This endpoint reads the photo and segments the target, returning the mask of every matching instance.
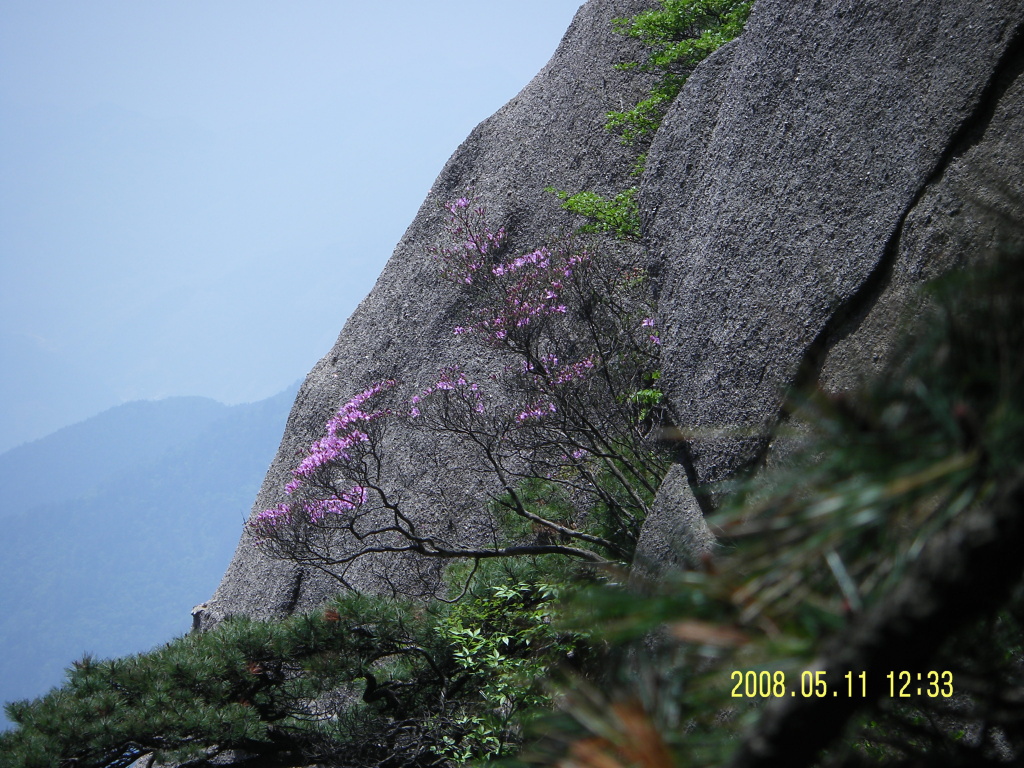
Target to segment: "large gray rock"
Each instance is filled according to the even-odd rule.
[[[642,75],[617,72],[612,64],[638,57],[633,43],[612,32],[612,18],[634,14],[650,5],[643,0],[591,0],[581,8],[550,62],[517,97],[476,128],[450,159],[373,289],[348,321],[332,350],[310,372],[295,402],[282,443],[252,510],[260,511],[280,502],[298,454],[323,432],[325,423],[335,409],[373,380],[393,376],[412,388],[436,381],[440,368],[455,363],[483,372],[495,363],[463,345],[451,334],[460,317],[460,292],[439,279],[427,250],[439,241],[445,224],[440,204],[468,194],[487,207],[491,223],[509,228],[511,249],[525,251],[548,241],[566,221],[556,198],[542,190],[549,185],[568,190],[593,189],[612,193],[628,186],[629,152],[603,126],[606,112],[636,101],[650,84]],[[486,533],[486,482],[459,469],[468,461],[457,446],[410,434],[392,435],[386,448],[393,465],[383,482],[403,495],[406,508],[415,510],[419,527],[471,539]],[[206,626],[231,613],[269,617],[311,607],[339,589],[339,584],[324,574],[269,559],[244,536],[218,590],[197,615],[198,626]],[[388,581],[414,591],[422,575],[411,562],[396,564],[378,557],[359,560],[345,576],[353,587],[371,590],[385,588]]]
[[[1001,241],[1015,225],[1024,220],[1024,54],[1019,47],[1001,64],[975,120],[956,140],[940,172],[928,181],[902,223],[892,249],[892,261],[882,264],[875,279],[864,288],[847,313],[834,318],[820,340],[820,386],[827,391],[852,390],[898,361],[893,358],[903,349],[901,331],[913,324],[922,306],[921,284],[1005,245]]]
[[[683,565],[663,552],[665,529],[684,543],[708,531],[691,513],[699,502],[706,510],[716,498],[707,487],[764,458],[783,415],[786,392],[796,384],[816,384],[829,392],[853,388],[885,369],[922,304],[921,284],[994,246],[1001,219],[1024,220],[1024,45],[1024,4],[1018,0],[960,3],[923,0],[912,2],[803,2],[760,0],[742,37],[705,61],[673,106],[653,144],[640,195],[647,239],[662,279],[660,301],[665,379],[690,487],[666,483],[638,547],[639,559],[669,569]],[[785,453],[793,439],[782,438],[774,452]],[[790,423],[782,434],[800,433],[804,425]]]
[[[848,388],[885,367],[900,329],[919,301],[915,286],[993,243],[992,209],[1019,216],[1024,155],[1021,82],[1024,0],[902,0],[759,0],[744,35],[709,58],[692,76],[654,139],[640,193],[645,235],[659,281],[664,380],[677,425],[682,463],[671,471],[641,539],[638,556],[649,574],[697,560],[714,545],[701,516],[714,499],[700,489],[763,459],[782,414],[786,390],[800,379],[832,390]],[[612,192],[629,186],[630,154],[603,127],[604,113],[635,101],[651,82],[611,69],[615,61],[637,57],[629,42],[611,33],[611,20],[651,6],[646,0],[592,0],[583,6],[552,60],[519,96],[475,130],[447,164],[374,289],[346,325],[334,348],[311,372],[299,394],[277,457],[253,508],[258,511],[278,503],[298,453],[320,434],[332,411],[371,380],[394,375],[410,386],[423,386],[447,363],[486,371],[497,362],[463,346],[450,332],[459,321],[460,292],[439,280],[427,252],[444,230],[439,203],[468,193],[488,207],[494,223],[509,226],[513,250],[526,250],[548,240],[565,219],[544,186]],[[396,433],[386,447],[393,464],[386,481],[416,510],[418,525],[470,539],[486,535],[486,481],[463,471],[468,460],[459,446]],[[221,585],[199,616],[201,626],[230,613],[273,616],[314,605],[339,586],[325,575],[267,559],[245,536]],[[422,576],[415,564],[366,558],[346,575],[357,589],[381,589],[389,579],[413,590]]]
[[[689,480],[680,464],[671,467],[662,482],[650,514],[645,521],[638,542],[631,575],[639,579],[655,579],[667,572],[700,569],[706,559],[713,556],[716,550],[716,537],[704,518],[704,514],[691,489]]]
[[[1020,0],[988,0],[984,2],[759,0],[743,35],[703,64],[672,107],[654,141],[641,187],[641,203],[647,240],[660,270],[664,381],[682,436],[691,478],[699,484],[720,480],[762,456],[788,390],[807,363],[815,375],[823,351],[866,322],[865,306],[891,278],[901,233],[925,193],[946,175],[975,136],[992,119],[994,104],[1006,86],[1000,82],[1019,62],[1024,5]],[[916,258],[926,260],[932,248],[923,241]],[[829,375],[835,382],[854,376],[835,369]]]

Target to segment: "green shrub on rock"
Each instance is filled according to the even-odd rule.
[[[616,19],[616,31],[642,42],[650,51],[645,60],[617,65],[621,69],[636,69],[660,74],[660,78],[648,96],[630,109],[610,112],[607,117],[608,129],[621,133],[626,143],[637,144],[653,136],[669,106],[697,65],[721,46],[737,37],[742,31],[753,5],[752,0],[659,0],[661,8],[649,10],[634,17]]]

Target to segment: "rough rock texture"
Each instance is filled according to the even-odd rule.
[[[973,121],[953,145],[940,172],[930,179],[901,225],[896,241],[870,282],[846,314],[835,317],[821,339],[819,384],[828,391],[851,389],[890,364],[899,351],[898,332],[913,320],[921,300],[917,290],[921,284],[996,248],[1008,222],[1024,221],[1024,53],[1019,45],[1001,65]]]
[[[684,433],[687,470],[695,484],[718,481],[760,457],[779,415],[785,393],[805,364],[820,365],[822,351],[869,323],[893,326],[865,311],[870,297],[893,278],[893,267],[908,220],[992,118],[994,101],[1003,95],[1005,74],[1018,65],[1024,6],[1019,0],[887,2],[760,0],[743,35],[706,62],[673,105],[652,145],[640,200],[649,247],[662,272],[660,307],[666,385],[677,422]],[[864,339],[829,357],[828,379],[838,385],[860,375],[839,362],[843,356],[856,366],[868,348],[889,341]],[[918,231],[906,283],[926,277],[934,243]]]
[[[663,572],[701,568],[703,559],[715,553],[716,537],[708,525],[691,489],[686,474],[681,465],[676,464],[669,471],[663,480],[651,512],[645,521],[639,540],[631,574],[641,578],[655,578]]]
[[[702,517],[712,498],[694,490],[762,459],[784,411],[785,391],[799,380],[832,389],[848,388],[882,368],[892,354],[898,329],[919,303],[914,287],[993,242],[992,212],[1020,215],[1024,161],[1023,0],[758,0],[744,35],[702,63],[673,105],[651,147],[640,196],[646,242],[659,280],[664,381],[678,427],[681,463],[670,472],[640,541],[638,557],[649,574],[699,558],[713,542]],[[438,203],[469,193],[487,205],[496,223],[508,225],[516,251],[543,243],[564,220],[544,186],[612,192],[630,186],[628,153],[603,129],[604,113],[635,101],[650,82],[612,70],[612,62],[637,57],[627,41],[611,33],[610,20],[654,5],[647,0],[591,0],[582,7],[553,59],[519,96],[476,129],[450,160],[369,297],[348,322],[333,350],[312,370],[297,399],[279,452],[253,509],[276,505],[297,453],[319,434],[331,412],[371,380],[396,375],[410,385],[424,385],[445,364],[467,360],[450,328],[457,323],[459,293],[437,279],[427,253],[443,227]],[[397,467],[388,481],[419,508],[418,524],[438,530],[448,525],[470,539],[486,530],[479,501],[489,490],[463,471],[458,445],[423,444],[416,435],[395,435],[388,447]],[[224,580],[200,618],[203,626],[229,613],[271,616],[311,606],[337,587],[323,575],[267,560],[244,538]],[[411,586],[420,575],[368,558],[348,575],[355,587],[381,589],[383,571]],[[432,503],[439,488],[451,498],[444,514]],[[476,358],[468,365],[484,371],[495,361]]]
[[[760,0],[742,37],[707,60],[675,103],[653,144],[641,194],[647,236],[663,285],[660,302],[666,387],[680,431],[680,451],[691,485],[666,484],[656,507],[675,505],[674,536],[685,542],[706,532],[701,520],[692,533],[684,530],[698,501],[705,509],[714,502],[706,486],[763,457],[791,386],[815,383],[829,391],[853,388],[891,363],[902,332],[921,307],[920,284],[994,246],[999,219],[1024,217],[1024,44],[1024,3],[1014,0],[965,4],[928,0],[912,2],[793,2]],[[681,565],[660,552],[664,514],[651,516],[637,555],[666,569]]]
[[[458,362],[471,369],[486,370],[491,360],[469,359],[451,329],[459,323],[459,293],[438,278],[427,249],[439,241],[444,221],[439,205],[467,194],[486,206],[492,224],[507,226],[512,250],[531,249],[549,240],[566,221],[556,198],[542,190],[548,185],[571,190],[617,191],[628,186],[629,152],[603,126],[606,112],[636,101],[650,84],[641,76],[616,72],[611,64],[639,56],[632,43],[611,31],[611,19],[636,13],[650,5],[643,0],[591,0],[581,8],[550,62],[517,97],[476,128],[450,159],[373,289],[349,320],[333,348],[310,372],[295,402],[280,449],[252,509],[263,510],[283,500],[283,488],[297,460],[295,455],[321,434],[331,413],[370,382],[393,375],[409,386],[425,386],[446,365]],[[396,436],[387,447],[396,468],[386,482],[403,492],[407,507],[418,509],[417,524],[426,529],[453,526],[470,540],[481,523],[482,502],[488,489],[462,471],[458,446],[442,446],[414,435]],[[201,627],[235,612],[266,618],[313,606],[339,587],[327,576],[266,559],[245,535],[221,584],[199,618]],[[364,589],[382,589],[388,579],[414,590],[419,574],[409,567],[366,557],[347,575],[353,586]],[[440,516],[436,502],[438,488],[446,492],[448,512]]]

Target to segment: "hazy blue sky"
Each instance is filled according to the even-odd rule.
[[[346,318],[370,287],[445,161],[472,128],[520,90],[548,59],[581,3],[577,0],[454,0],[395,2],[212,0],[4,0],[0,5],[0,452],[127,400],[202,394],[231,404],[272,396],[300,377],[329,349]]]

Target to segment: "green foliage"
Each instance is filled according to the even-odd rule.
[[[125,767],[141,755],[155,751],[162,759],[179,760],[236,748],[254,750],[265,756],[303,755],[309,759],[344,755],[355,764],[375,765],[389,759],[433,762],[440,758],[462,761],[504,755],[517,744],[519,714],[549,702],[541,683],[548,670],[579,648],[584,636],[555,629],[551,619],[556,593],[554,586],[504,579],[522,574],[495,568],[479,575],[461,603],[429,605],[349,594],[339,597],[321,611],[272,623],[233,617],[208,633],[186,635],[150,653],[103,662],[86,656],[69,670],[66,684],[38,700],[11,703],[6,711],[19,728],[0,736],[0,766],[7,768],[74,764],[102,768]],[[396,745],[398,723],[408,743]]]
[[[578,231],[582,233],[601,234],[609,234],[624,240],[635,240],[639,238],[640,232],[639,210],[636,198],[638,188],[632,187],[608,199],[594,192],[586,191],[573,194],[566,191],[549,187],[545,190],[552,193],[563,201],[563,209],[590,219],[591,222],[580,227]]]
[[[648,96],[628,110],[608,112],[606,129],[622,134],[624,144],[642,146],[656,132],[668,108],[698,64],[721,46],[739,36],[743,29],[753,4],[752,0],[659,0],[660,8],[648,10],[634,17],[615,19],[616,32],[640,41],[650,51],[644,60],[615,65],[620,69],[659,73],[659,77]],[[579,231],[585,233],[609,234],[623,240],[640,240],[640,219],[637,201],[638,188],[632,187],[609,198],[592,191],[570,192],[550,187],[546,189],[563,200],[563,209],[590,219]],[[647,156],[643,151],[638,156],[630,173],[636,177],[643,172]]]
[[[593,537],[591,543],[600,545],[611,561],[626,567],[631,561],[644,519],[668,465],[668,457],[652,449],[639,458],[625,451],[603,457],[581,457],[574,466],[563,468],[551,478],[534,477],[522,481],[514,495],[507,494],[493,501],[492,511],[502,530],[505,542],[566,543],[578,535]],[[570,579],[576,571],[555,564],[531,566],[534,572]],[[534,519],[525,518],[516,512],[520,504],[533,514]],[[580,504],[580,489],[584,484],[588,490],[587,504]],[[635,394],[630,398],[638,413],[644,413],[645,407],[632,400]],[[650,390],[650,400],[660,400],[660,393]],[[559,528],[548,527],[541,520],[556,524]]]
[[[243,747],[271,754],[315,741],[319,719],[309,705],[312,698],[353,682],[377,661],[409,654],[426,631],[407,605],[348,594],[322,614],[295,616],[281,622],[258,622],[243,618],[230,618],[213,632],[187,635],[152,652],[121,659],[100,662],[86,656],[69,670],[66,684],[34,702],[15,702],[6,711],[19,728],[0,737],[0,766],[56,765],[71,760],[82,766],[121,766],[153,750],[170,758],[202,749]]]
[[[737,37],[742,31],[753,4],[752,0],[660,0],[661,8],[649,10],[631,18],[622,18],[615,21],[617,31],[641,42],[651,50],[645,61],[618,64],[619,69],[638,69],[645,72],[658,72],[660,77],[649,95],[629,110],[608,113],[607,127],[622,134],[625,143],[638,144],[656,131],[667,109],[697,65],[721,46]]]
[[[652,371],[645,386],[629,395],[629,401],[636,409],[639,421],[645,421],[652,418],[655,413],[664,403],[664,393],[659,389],[660,371]]]
[[[520,583],[491,587],[489,596],[479,596],[459,604],[438,623],[438,635],[453,651],[455,663],[471,677],[479,699],[457,713],[454,719],[463,731],[460,741],[452,736],[444,736],[435,753],[460,763],[479,758],[493,759],[513,755],[518,745],[519,717],[524,713],[551,706],[545,683],[553,667],[576,653],[585,635],[557,630],[552,621],[557,590],[553,585]]]

